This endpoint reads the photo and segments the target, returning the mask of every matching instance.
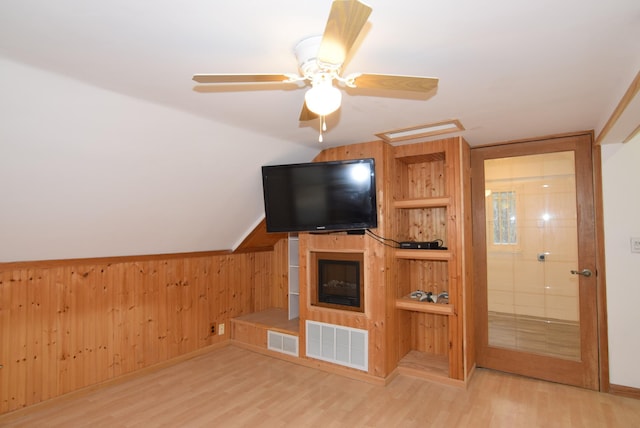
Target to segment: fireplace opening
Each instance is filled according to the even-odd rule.
[[[363,260],[362,254],[344,253],[346,254],[323,254],[317,255],[317,281],[315,285],[316,289],[311,303],[318,306],[364,312],[364,293],[362,268]]]

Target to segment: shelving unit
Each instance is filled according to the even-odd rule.
[[[395,307],[399,309],[411,311],[447,315],[454,315],[455,313],[454,305],[450,304],[442,304],[417,301],[413,299],[402,297],[395,300]]]
[[[452,253],[447,250],[423,250],[401,249],[396,249],[394,256],[397,259],[424,260],[448,260],[452,258]]]
[[[299,317],[299,295],[300,291],[299,286],[299,243],[297,234],[289,234],[288,241],[288,318],[290,321]]]
[[[394,181],[392,185],[393,203],[393,233],[398,241],[431,241],[440,239],[448,250],[427,250],[395,249],[394,256],[396,291],[395,307],[398,312],[397,317],[399,357],[398,368],[406,373],[454,383],[466,380],[469,372],[468,364],[473,364],[473,359],[464,354],[467,335],[464,319],[470,315],[465,313],[465,287],[469,286],[465,272],[465,259],[464,238],[468,224],[463,220],[465,201],[462,181],[468,172],[463,163],[466,143],[459,137],[431,142],[394,147]],[[445,291],[449,292],[449,304],[421,302],[405,297],[414,290],[430,291],[435,294]]]
[[[448,384],[461,386],[467,382],[475,365],[475,355],[472,338],[471,273],[466,267],[472,265],[469,164],[469,147],[461,137],[396,146],[379,141],[326,149],[315,160],[322,161],[375,157],[378,188],[378,235],[398,241],[425,241],[442,240],[446,250],[418,250],[393,248],[370,236],[344,233],[288,235],[286,261],[281,258],[278,266],[288,277],[287,287],[278,287],[278,293],[287,290],[288,310],[281,309],[279,313],[283,322],[294,323],[300,327],[295,333],[284,333],[299,337],[299,358],[302,362],[347,376],[374,382],[385,382],[396,373],[402,373]],[[345,254],[361,254],[363,259],[365,312],[312,305],[312,284],[316,284],[317,260],[313,258],[320,253]],[[366,330],[368,339],[364,345],[368,362],[366,373],[306,355],[307,335],[306,326],[308,321],[342,327]],[[252,319],[234,322],[235,339],[255,349],[267,349],[267,330],[280,331]],[[446,290],[449,296],[448,303],[421,302],[407,297],[417,289],[438,295]]]

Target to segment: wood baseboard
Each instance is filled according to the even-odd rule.
[[[609,389],[609,393],[616,395],[627,397],[629,398],[640,399],[640,388],[636,388],[632,387],[611,384]]]

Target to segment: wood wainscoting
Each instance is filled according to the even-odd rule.
[[[5,413],[177,358],[229,340],[229,332],[223,335],[211,334],[211,323],[230,325],[231,318],[273,307],[286,308],[286,267],[282,262],[286,249],[286,240],[276,244],[273,250],[238,254],[221,252],[36,262],[6,263],[0,265],[0,414]]]

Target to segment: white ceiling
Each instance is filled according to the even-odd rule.
[[[252,194],[239,199],[236,210],[251,208],[235,230],[218,241],[221,230],[207,230],[208,239],[179,241],[179,236],[197,236],[197,230],[179,229],[161,242],[138,246],[116,245],[105,250],[80,246],[68,252],[54,250],[43,253],[28,250],[40,242],[35,238],[24,245],[25,251],[1,255],[5,260],[124,254],[229,248],[236,244],[260,217],[259,165],[281,161],[307,160],[324,147],[374,140],[377,132],[458,118],[466,129],[462,134],[472,146],[559,133],[594,129],[598,134],[640,69],[640,3],[636,0],[525,0],[367,1],[374,10],[343,71],[439,77],[438,91],[427,99],[398,94],[346,90],[340,112],[329,117],[324,146],[317,143],[317,124],[298,122],[305,90],[265,85],[196,91],[191,76],[196,73],[282,73],[298,71],[292,48],[300,39],[323,32],[331,2],[327,0],[168,1],[132,0],[89,1],[83,0],[3,0],[0,4],[0,60],[4,59],[0,83],[4,78],[4,112],[19,117],[12,106],[25,102],[53,109],[51,97],[55,95],[59,109],[71,108],[70,101],[57,95],[66,82],[53,92],[49,80],[76,82],[73,91],[117,94],[155,107],[140,107],[147,114],[155,109],[175,112],[172,119],[163,119],[163,128],[172,120],[198,128],[203,120],[226,137],[225,159],[247,158],[247,163],[233,162],[236,174],[250,173],[259,180],[251,184]],[[153,217],[144,206],[157,207],[152,200],[134,209],[133,218]],[[33,137],[11,133],[17,145],[43,138],[32,129]],[[201,203],[198,208],[215,220],[220,206]],[[28,236],[27,225],[11,224],[12,236]],[[222,190],[211,190],[210,199],[234,200]],[[218,158],[211,166],[221,172],[230,162]],[[176,214],[180,223],[190,224],[189,219]],[[182,202],[194,205],[196,195]],[[144,168],[136,174],[158,173]],[[181,154],[169,152],[165,155],[180,159]],[[21,112],[20,123],[30,115]]]

